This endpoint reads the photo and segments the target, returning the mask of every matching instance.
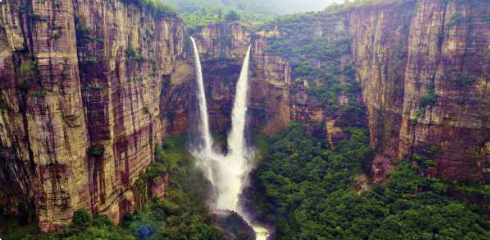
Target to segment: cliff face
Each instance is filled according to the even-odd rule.
[[[176,108],[164,113],[165,105],[160,99],[176,99],[185,86],[170,81],[178,59],[183,51],[184,26],[179,19],[167,14],[148,14],[146,8],[132,4],[128,5],[116,0],[41,1],[21,0],[1,3],[2,12],[0,34],[0,101],[1,105],[0,130],[0,202],[4,210],[13,213],[28,209],[35,209],[40,228],[44,231],[53,230],[62,224],[69,222],[74,210],[85,208],[95,213],[104,213],[117,221],[124,213],[134,209],[131,187],[139,176],[152,161],[154,144],[166,135],[186,128],[185,119],[178,120],[185,126],[177,126],[166,116],[177,115],[184,110]]]
[[[236,84],[247,49],[251,43],[250,123],[253,131],[268,134],[287,128],[291,121],[303,122],[310,132],[328,139],[332,146],[347,135],[346,127],[369,126],[372,146],[377,154],[372,166],[374,181],[383,181],[397,160],[406,156],[416,160],[429,151],[438,165],[428,172],[447,179],[480,182],[490,181],[490,34],[490,4],[482,0],[466,1],[459,0],[437,1],[422,0],[356,7],[333,14],[321,14],[278,22],[253,34],[238,23],[221,23],[199,28],[189,34],[196,38],[202,62],[212,128],[215,133],[226,133],[229,127]],[[0,211],[14,214],[34,209],[42,231],[52,230],[70,221],[73,211],[83,208],[110,216],[115,220],[142,204],[137,193],[133,193],[135,181],[152,162],[154,145],[166,136],[185,132],[190,125],[195,87],[194,60],[181,20],[171,14],[152,13],[145,7],[113,0],[42,1],[21,0],[0,3],[0,172]],[[156,197],[163,197],[168,177],[162,175],[162,180],[145,187]]]
[[[349,22],[349,28],[352,35],[352,55],[355,62],[358,78],[363,88],[363,98],[368,110],[368,118],[372,147],[379,152],[373,163],[373,176],[376,181],[380,181],[387,177],[390,168],[398,158],[399,132],[402,124],[403,102],[405,91],[405,72],[409,45],[408,41],[411,23],[416,6],[414,2],[401,3],[366,7],[354,9],[345,15]]]
[[[212,130],[217,133],[224,134],[228,132],[231,122],[231,113],[236,89],[236,85],[247,49],[252,43],[251,90],[250,109],[249,113],[252,131],[270,134],[287,128],[290,120],[296,120],[305,123],[312,132],[319,132],[319,135],[325,136],[325,132],[327,114],[322,104],[309,96],[306,92],[306,88],[302,86],[294,86],[292,79],[292,70],[288,63],[279,57],[269,56],[265,53],[267,37],[272,36],[273,32],[260,32],[254,37],[245,26],[232,22],[218,23],[199,28],[191,33],[196,40],[200,54],[206,89],[208,108]]]
[[[358,84],[355,80],[353,61],[349,49],[349,35],[345,19],[334,16],[321,16],[310,16],[279,23],[274,26],[269,26],[258,32],[254,38],[252,51],[253,57],[251,85],[251,107],[254,123],[260,124],[259,131],[266,134],[272,134],[277,131],[286,129],[291,121],[300,122],[304,124],[309,132],[321,137],[326,137],[333,146],[345,137],[344,127],[361,126],[366,125],[362,111],[352,114],[363,108]]]
[[[322,45],[324,40],[330,43],[347,31],[349,36],[349,50],[335,57],[341,60],[333,63],[341,66],[353,61],[356,78],[363,88],[360,95],[367,108],[367,118],[371,136],[371,143],[377,154],[372,167],[374,180],[379,182],[387,178],[390,169],[398,159],[407,156],[417,161],[428,152],[438,165],[428,172],[446,179],[488,183],[490,132],[489,120],[490,92],[488,77],[489,67],[489,55],[490,5],[484,1],[434,1],[424,0],[363,6],[344,10],[335,14],[323,14],[278,23],[258,33],[254,45],[254,87],[263,94],[253,96],[268,102],[268,113],[273,116],[264,129],[269,133],[286,127],[290,120],[302,121],[311,126],[312,122],[325,124],[327,137],[332,138],[328,133],[339,132],[353,120],[344,114],[327,109],[315,108],[308,99],[318,99],[313,90],[316,83],[322,83],[332,90],[328,84],[334,79],[341,79],[341,89],[345,89],[345,66],[342,75],[327,76],[302,74],[306,60],[317,69],[327,69],[327,74],[334,72],[324,57],[334,54],[327,42],[324,54],[308,56],[305,50],[311,49],[300,35],[313,39],[318,39],[314,45]],[[339,105],[345,109],[346,101],[356,99],[343,93],[336,96]],[[295,55],[303,54],[303,59],[293,58],[292,54],[274,46],[300,49]],[[292,90],[299,81],[306,89],[306,95]],[[341,121],[330,122],[332,116]],[[276,96],[272,100],[266,96]]]
[[[438,166],[432,171],[442,178],[469,181],[489,181],[488,166],[490,160],[488,148],[490,138],[489,111],[490,103],[488,82],[490,39],[487,33],[490,28],[488,17],[490,13],[490,5],[482,1],[422,1],[418,4],[409,3],[357,9],[350,13],[351,27],[354,36],[353,51],[364,88],[363,95],[368,106],[373,146],[383,152],[374,162],[375,177],[379,180],[385,178],[391,161],[408,154],[419,154],[431,148],[437,149],[434,157]]]
[[[202,27],[190,33],[196,39],[201,59],[203,74],[206,90],[208,108],[210,121],[213,132],[221,134],[226,134],[230,128],[231,122],[231,114],[236,88],[236,83],[239,77],[243,61],[251,40],[251,33],[247,30],[245,26],[235,22],[223,22]]]

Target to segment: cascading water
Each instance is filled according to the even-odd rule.
[[[191,38],[193,44],[196,68],[196,73],[198,85],[198,94],[200,118],[200,124],[199,131],[203,142],[198,150],[193,150],[192,153],[198,160],[199,166],[203,169],[213,186],[217,191],[217,199],[214,208],[221,210],[233,211],[239,214],[255,231],[257,240],[266,240],[269,235],[268,230],[257,225],[253,224],[249,216],[239,205],[239,198],[246,184],[248,176],[252,168],[251,160],[254,156],[250,152],[246,143],[245,134],[246,119],[248,106],[248,83],[250,55],[250,46],[247,52],[236,88],[236,93],[232,117],[232,129],[229,134],[228,139],[228,146],[229,152],[226,156],[214,152],[212,148],[213,140],[210,132],[203,78],[197,45],[194,39]]]
[[[211,152],[213,140],[212,139],[209,126],[209,120],[207,107],[206,100],[205,90],[203,77],[201,64],[198,50],[197,45],[194,38],[190,37],[192,42],[194,50],[195,65],[196,71],[196,77],[198,85],[198,96],[200,119],[200,127],[199,131],[201,135],[202,140],[204,141],[202,149],[206,152]]]
[[[232,128],[228,136],[228,154],[220,165],[221,169],[220,172],[226,174],[225,181],[221,181],[217,184],[220,191],[217,202],[217,208],[231,210],[239,212],[238,203],[240,195],[243,189],[245,180],[249,172],[251,167],[248,163],[251,156],[249,156],[245,138],[245,128],[248,105],[248,75],[250,52],[250,48],[249,46],[242,68],[239,79],[237,83],[235,99],[232,114]]]
[[[229,152],[225,159],[224,165],[228,165],[225,170],[230,170],[231,176],[235,181],[230,182],[235,186],[228,186],[227,191],[222,193],[218,199],[218,207],[224,207],[229,210],[235,211],[242,216],[249,225],[251,225],[256,234],[256,240],[266,240],[270,232],[266,229],[253,223],[248,215],[238,204],[239,199],[247,180],[249,174],[253,167],[251,163],[253,156],[249,151],[245,138],[246,132],[245,132],[248,104],[249,67],[251,47],[249,46],[242,68],[238,82],[237,81],[235,100],[232,115],[232,129],[228,137],[228,146]]]
[[[198,50],[197,45],[195,39],[191,37],[191,39],[193,46],[195,63],[196,73],[196,77],[198,88],[197,96],[199,105],[199,114],[200,118],[199,123],[199,129],[200,137],[202,141],[198,149],[192,151],[193,156],[197,159],[200,167],[205,171],[206,177],[214,186],[213,161],[214,163],[213,156],[214,156],[212,148],[213,144],[212,134],[210,133],[209,120],[206,99],[204,82],[203,77],[201,64]]]

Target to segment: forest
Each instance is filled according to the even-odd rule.
[[[358,239],[381,240],[430,239],[478,239],[482,240],[490,238],[490,222],[480,206],[456,200],[447,193],[456,187],[453,183],[444,181],[427,175],[425,171],[435,163],[429,158],[437,151],[432,149],[417,157],[417,161],[402,160],[384,185],[375,185],[367,190],[360,189],[357,180],[372,157],[367,132],[362,129],[348,129],[350,137],[331,150],[325,141],[313,137],[307,133],[301,125],[293,124],[289,130],[275,135],[262,142],[265,153],[259,168],[252,176],[256,185],[254,197],[264,221],[275,224],[277,239],[338,239],[353,240]]]
[[[71,5],[55,1],[21,0],[0,5],[0,114],[0,240],[490,240],[490,43],[490,3],[486,0],[269,0],[125,0],[89,1],[73,0]]]

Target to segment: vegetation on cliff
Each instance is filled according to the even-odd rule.
[[[0,233],[0,237],[10,240],[91,240],[99,239],[122,240],[142,239],[147,240],[191,240],[214,240],[221,239],[220,230],[214,224],[207,208],[204,203],[210,190],[210,185],[195,166],[194,159],[187,153],[185,137],[175,137],[165,140],[164,146],[157,146],[155,156],[156,161],[148,170],[136,186],[141,186],[144,195],[148,194],[145,185],[141,183],[154,181],[167,171],[171,174],[169,186],[165,190],[165,200],[151,199],[142,208],[133,215],[126,215],[120,226],[115,226],[112,221],[103,216],[97,216],[92,218],[86,210],[77,211],[70,226],[65,227],[63,232],[59,234],[52,233],[43,235],[36,235],[36,228],[30,225],[24,227],[9,219],[10,224],[8,230]]]
[[[356,73],[350,54],[351,37],[345,30],[338,30],[341,21],[335,16],[330,16],[326,22],[325,17],[320,14],[309,13],[279,18],[266,24],[263,28],[267,30],[278,30],[280,34],[274,37],[268,38],[267,53],[271,55],[279,56],[289,62],[293,70],[292,74],[296,86],[304,85],[304,81],[308,83],[307,91],[310,95],[323,102],[330,113],[341,111],[361,118],[365,111],[359,98],[361,91],[359,83],[355,81]],[[347,103],[341,103],[342,95],[348,99]]]
[[[255,201],[265,220],[276,225],[277,239],[369,239],[374,240],[415,239],[490,239],[490,220],[476,207],[453,199],[446,194],[450,188],[450,184],[426,174],[426,170],[435,164],[426,156],[418,155],[416,162],[402,161],[385,185],[378,185],[362,193],[356,188],[354,178],[361,173],[365,163],[369,162],[370,152],[368,136],[366,131],[361,129],[349,129],[350,137],[343,141],[332,151],[323,140],[314,138],[306,133],[302,126],[294,125],[287,131],[279,133],[267,140],[268,146],[261,164],[253,176],[253,181],[256,186]]]
[[[193,28],[219,22],[225,20],[225,15],[235,10],[241,18],[246,21],[260,22],[270,20],[282,14],[289,14],[308,11],[319,11],[325,9],[328,4],[326,1],[314,1],[292,0],[271,0],[267,1],[257,0],[160,0],[160,1],[174,5],[179,12],[185,23],[188,28]]]
[[[173,16],[177,14],[177,11],[170,5],[162,2],[158,0],[119,0],[121,1],[128,4],[133,4],[146,8],[146,10],[150,13],[160,15],[171,15]]]

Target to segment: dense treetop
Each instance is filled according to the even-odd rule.
[[[440,240],[479,240],[490,239],[490,220],[475,206],[454,200],[447,194],[449,189],[454,188],[452,184],[425,175],[425,169],[435,164],[429,157],[436,150],[432,149],[414,157],[414,162],[402,161],[386,184],[374,186],[361,194],[356,185],[356,176],[362,173],[363,165],[370,160],[369,140],[366,131],[362,129],[348,129],[350,137],[331,150],[324,141],[308,135],[301,125],[293,125],[289,131],[279,133],[263,142],[265,151],[262,163],[253,176],[253,181],[256,185],[255,198],[259,212],[263,214],[265,221],[274,224],[277,231],[277,238],[282,240],[315,239],[358,240],[364,239],[375,240],[435,239]]]

